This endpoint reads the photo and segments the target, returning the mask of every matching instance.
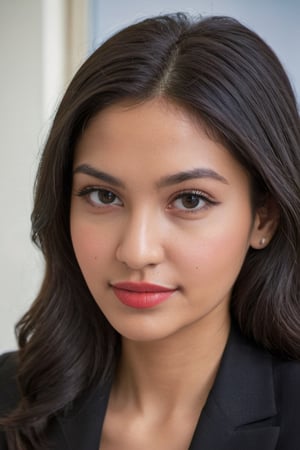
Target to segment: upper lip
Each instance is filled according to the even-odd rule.
[[[175,290],[175,288],[168,287],[146,282],[133,282],[126,281],[122,282],[119,282],[112,284],[112,287],[129,291],[138,292],[166,292]]]

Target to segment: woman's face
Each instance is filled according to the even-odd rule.
[[[259,220],[251,209],[249,181],[247,173],[222,145],[211,140],[189,114],[182,109],[161,99],[156,99],[135,106],[122,104],[110,107],[94,117],[79,140],[75,153],[73,190],[71,204],[71,237],[78,262],[90,291],[103,313],[114,328],[122,335],[130,339],[145,341],[165,338],[192,327],[218,325],[229,319],[229,304],[232,287],[239,273],[250,245],[259,239]]]

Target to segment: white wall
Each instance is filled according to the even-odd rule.
[[[92,26],[91,35],[91,49],[95,48],[105,38],[122,27],[136,20],[150,15],[178,11],[184,11],[194,14],[213,15],[230,15],[238,19],[261,35],[273,48],[283,63],[296,90],[298,99],[300,99],[300,53],[299,49],[300,39],[300,0],[294,0],[195,0],[128,0],[124,1],[118,0],[90,0],[92,8],[91,17]]]
[[[87,52],[86,35],[87,0],[0,0],[0,52],[1,56],[0,85],[0,203],[1,207],[0,224],[0,353],[16,347],[14,336],[14,325],[29,306],[35,297],[39,287],[43,271],[43,259],[30,241],[30,216],[32,208],[33,185],[40,153],[56,108],[67,84],[67,80]]]
[[[13,325],[25,310],[37,289],[40,276],[40,258],[30,242],[30,219],[33,177],[36,169],[38,152],[40,146],[42,125],[41,116],[41,19],[41,9],[39,0],[0,0],[0,52],[1,56],[0,87],[0,201],[1,209],[0,226],[0,351],[14,347]]]

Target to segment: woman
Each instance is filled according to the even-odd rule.
[[[151,18],[122,30],[101,46],[86,62],[73,79],[58,110],[39,167],[32,220],[34,241],[42,249],[46,262],[45,278],[36,301],[18,324],[19,353],[2,356],[0,373],[1,449],[163,449],[298,450],[300,443],[298,428],[300,335],[299,287],[300,147],[299,119],[295,99],[286,74],[273,52],[258,36],[230,17],[213,17],[194,21],[182,14]]]

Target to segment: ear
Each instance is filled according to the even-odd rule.
[[[279,221],[279,211],[278,207],[273,198],[267,197],[263,204],[256,209],[253,226],[250,238],[250,246],[255,249],[262,249],[266,247],[269,243],[274,235],[277,229]]]

